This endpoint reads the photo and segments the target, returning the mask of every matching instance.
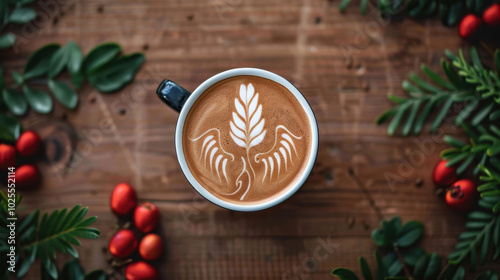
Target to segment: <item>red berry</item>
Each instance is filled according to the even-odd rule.
[[[485,10],[482,17],[485,23],[489,26],[495,27],[496,26],[500,26],[500,4],[496,3],[495,3]]]
[[[467,179],[463,179],[457,181],[451,186],[446,195],[446,202],[449,207],[456,211],[461,212],[467,212],[471,210],[475,205],[477,201],[477,191],[475,186],[473,182]]]
[[[139,245],[139,252],[143,259],[148,260],[154,260],[158,258],[162,253],[163,249],[163,242],[160,236],[156,234],[147,234],[141,241]]]
[[[10,145],[4,144],[0,144],[0,172],[3,171],[7,172],[9,167],[15,167],[16,161],[16,151],[14,147]]]
[[[470,39],[473,37],[480,26],[482,22],[482,20],[478,17],[473,14],[467,14],[461,21],[459,27],[459,34],[462,38],[466,39]]]
[[[125,183],[119,183],[114,189],[110,201],[111,209],[116,215],[123,216],[127,215],[133,210],[137,203],[137,198],[135,190],[129,185]]]
[[[129,256],[134,252],[137,247],[138,240],[134,233],[131,230],[123,229],[117,232],[111,239],[109,243],[108,248],[111,254],[116,257],[121,258],[125,258]]]
[[[137,261],[139,262],[132,263],[127,266],[125,270],[125,275],[127,280],[154,280],[158,279],[158,274],[155,268],[149,264],[143,261]]]
[[[37,154],[40,150],[42,143],[40,138],[36,132],[32,131],[24,131],[26,132],[22,133],[16,143],[16,147],[20,155],[24,157],[31,157]]]
[[[40,181],[40,174],[38,170],[35,166],[30,164],[26,164],[19,167],[15,169],[15,185],[20,189],[29,190],[34,188],[39,185]]]
[[[137,206],[134,212],[134,223],[137,229],[143,233],[147,233],[153,230],[156,226],[159,220],[159,215],[160,217],[159,211],[155,205],[149,202],[145,202]]]
[[[452,183],[456,181],[457,177],[456,171],[456,167],[452,166],[450,167],[446,167],[447,162],[446,160],[442,160],[438,162],[433,171],[433,181],[436,186],[441,187],[447,187],[451,185]]]

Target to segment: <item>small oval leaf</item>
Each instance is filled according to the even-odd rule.
[[[36,18],[36,13],[34,9],[27,7],[16,7],[12,12],[9,18],[9,22],[14,23],[20,24],[27,23],[31,21]]]
[[[92,73],[101,67],[110,62],[120,53],[121,49],[119,45],[115,43],[105,43],[97,46],[89,52],[83,61],[83,65],[82,65],[84,73],[88,75]]]
[[[63,82],[53,80],[49,80],[48,85],[55,98],[62,104],[66,107],[70,109],[74,109],[76,106],[78,102],[78,96],[77,94],[70,86]]]
[[[53,78],[55,77],[61,72],[65,65],[68,59],[68,52],[67,48],[60,48],[54,53],[49,62],[49,66],[48,73],[49,78]]]
[[[62,47],[58,44],[48,44],[34,52],[28,59],[25,65],[24,70],[24,75],[25,79],[28,79],[43,75],[47,73],[49,66],[50,59],[51,59],[55,52]]]
[[[330,274],[342,280],[356,280],[360,279],[350,270],[345,268],[335,268]]]
[[[89,82],[97,89],[101,92],[113,92],[118,90],[128,83],[132,81],[139,68],[144,60],[144,55],[140,53],[137,53],[121,57],[107,65],[108,66],[103,67],[90,76],[89,77]]]
[[[23,87],[23,91],[26,98],[32,109],[37,112],[42,114],[46,114],[50,112],[52,110],[53,106],[53,102],[49,95],[45,92],[45,91],[29,87],[25,85]]]
[[[423,226],[420,222],[414,221],[410,221],[403,225],[398,232],[397,237],[397,241],[398,246],[403,247],[407,247],[413,245],[422,236],[423,232]]]
[[[2,96],[3,100],[11,112],[15,115],[20,116],[25,114],[27,110],[27,103],[22,94],[22,93],[16,91],[12,89],[7,89],[2,90]]]
[[[0,35],[0,49],[8,48],[14,44],[16,40],[16,36],[12,33],[8,33],[6,34]]]

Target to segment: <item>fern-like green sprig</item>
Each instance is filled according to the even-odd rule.
[[[458,74],[465,79],[467,83],[476,85],[477,92],[485,99],[493,97],[496,103],[500,104],[500,80],[497,74],[492,70],[485,69],[480,60],[476,48],[472,47],[470,52],[470,56],[472,63],[472,65],[465,60],[462,50],[459,50],[459,57],[454,56],[451,52],[447,51],[447,56],[453,57],[453,64],[458,70]],[[500,50],[496,50],[494,55],[497,69],[500,68]]]
[[[460,234],[459,239],[454,251],[448,257],[450,264],[459,264],[468,256],[470,256],[470,265],[473,270],[477,265],[477,260],[476,255],[479,248],[479,260],[482,265],[486,262],[489,251],[493,251],[492,259],[497,260],[500,255],[500,220],[499,216],[500,208],[500,173],[494,169],[490,169],[480,166],[481,171],[485,174],[479,178],[484,182],[478,188],[481,197],[479,203],[480,210],[472,212],[468,215],[468,221],[466,224],[467,231]]]
[[[447,167],[453,166],[457,166],[457,173],[462,174],[471,164],[475,163],[474,174],[479,174],[479,166],[500,166],[500,161],[495,156],[500,153],[500,130],[497,126],[491,125],[486,129],[481,126],[476,127],[477,133],[470,127],[465,124],[462,126],[469,136],[469,143],[467,144],[460,140],[448,135],[444,136],[444,141],[452,147],[452,148],[441,151],[441,157],[447,161]]]
[[[407,97],[400,97],[390,94],[388,96],[389,100],[397,105],[387,110],[378,116],[375,123],[379,124],[389,121],[388,134],[393,135],[402,125],[402,134],[406,136],[412,133],[419,134],[427,120],[433,118],[430,131],[435,131],[445,120],[450,112],[454,114],[454,124],[458,126],[468,122],[475,127],[485,119],[495,120],[500,118],[500,104],[492,100],[497,100],[496,95],[500,94],[498,87],[500,86],[498,75],[493,71],[484,69],[480,62],[476,49],[472,47],[471,52],[472,65],[467,63],[461,51],[458,57],[447,50],[446,55],[452,62],[442,59],[441,66],[446,77],[442,77],[423,64],[422,71],[432,83],[428,83],[414,73],[409,74],[409,80],[402,81],[402,87],[407,93]],[[500,65],[500,52],[496,51],[496,60]],[[437,114],[430,114],[434,111],[438,111]]]
[[[17,241],[16,252],[21,256],[21,260],[16,264],[19,268],[17,272],[17,277],[22,278],[29,270],[36,258],[40,259],[45,271],[53,278],[57,280],[58,274],[54,261],[56,257],[56,251],[68,254],[75,258],[80,257],[74,247],[80,245],[78,238],[95,239],[99,237],[100,232],[98,229],[88,227],[96,221],[97,217],[94,216],[85,218],[89,209],[80,205],[76,205],[68,211],[66,208],[56,210],[50,213],[45,212],[40,220],[40,211],[36,210],[21,220],[16,230]],[[7,199],[4,193],[0,191],[1,210],[0,221],[3,225],[0,229],[0,237],[6,234],[7,210],[5,207]],[[6,238],[0,239],[0,251],[3,255],[9,248],[6,243]]]

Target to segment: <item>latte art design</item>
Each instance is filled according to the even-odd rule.
[[[289,165],[293,165],[294,159],[299,157],[295,143],[303,138],[294,134],[281,123],[270,130],[275,132],[273,145],[268,151],[259,151],[258,147],[267,137],[266,121],[263,117],[263,106],[259,102],[259,93],[255,92],[254,86],[250,83],[246,86],[241,83],[239,94],[234,100],[234,109],[231,113],[232,117],[229,123],[229,137],[222,137],[234,140],[225,144],[234,145],[246,151],[241,153],[240,158],[235,158],[234,154],[228,152],[222,146],[221,137],[221,129],[216,127],[209,129],[195,138],[190,138],[190,142],[195,142],[202,146],[199,158],[205,165],[205,167],[211,174],[216,175],[220,183],[229,185],[231,190],[224,195],[240,195],[243,187],[244,191],[239,200],[243,201],[256,180],[260,180],[262,184],[266,182],[271,183],[288,170]],[[227,171],[228,165],[235,161],[241,161],[242,169],[234,182],[229,181]],[[256,175],[254,165],[264,165],[263,171]]]

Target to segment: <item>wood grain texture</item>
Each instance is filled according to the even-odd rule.
[[[410,71],[418,72],[422,62],[440,73],[439,63],[445,49],[456,50],[467,45],[458,38],[456,29],[441,26],[438,20],[415,21],[407,19],[384,20],[378,17],[374,7],[370,5],[368,16],[361,16],[355,3],[342,16],[338,11],[338,1],[224,0],[153,0],[149,1],[125,0],[61,0],[49,14],[34,4],[48,19],[37,32],[16,50],[1,51],[2,64],[9,75],[13,71],[21,71],[25,60],[32,51],[49,42],[65,43],[73,39],[86,52],[97,44],[109,41],[119,42],[126,53],[144,50],[146,61],[134,82],[117,94],[100,94],[88,86],[79,91],[80,101],[77,110],[69,111],[57,104],[50,115],[39,115],[32,112],[22,120],[26,128],[39,131],[52,157],[40,164],[44,177],[41,189],[24,194],[24,206],[29,210],[38,208],[49,210],[81,203],[89,207],[89,214],[99,216],[95,226],[103,232],[97,241],[84,241],[79,250],[85,270],[109,269],[103,249],[116,229],[116,219],[109,210],[108,200],[113,187],[120,182],[129,182],[137,189],[140,201],[152,201],[159,207],[162,217],[161,232],[165,239],[166,254],[156,264],[163,279],[331,279],[330,270],[341,266],[359,271],[357,257],[363,255],[373,265],[370,231],[378,226],[380,219],[400,215],[403,220],[417,219],[425,224],[425,236],[421,245],[427,250],[445,256],[453,249],[457,235],[464,227],[462,218],[448,210],[442,201],[435,196],[430,173],[445,146],[441,139],[444,133],[464,137],[448,120],[435,138],[427,132],[416,138],[387,137],[386,126],[376,126],[373,119],[390,106],[386,93],[404,94],[400,85]],[[174,131],[177,114],[160,103],[154,93],[158,83],[164,78],[172,79],[191,91],[213,74],[236,67],[258,67],[277,73],[294,83],[308,99],[317,117],[320,133],[320,149],[314,172],[297,194],[279,206],[256,213],[238,213],[222,209],[206,202],[188,185],[177,163],[174,148]],[[399,175],[403,179],[391,187],[385,179],[388,173]],[[39,279],[36,265],[25,279]],[[424,180],[421,188],[415,185],[418,178]],[[499,269],[498,263],[483,267]],[[23,30],[19,28],[13,31],[22,34]]]

